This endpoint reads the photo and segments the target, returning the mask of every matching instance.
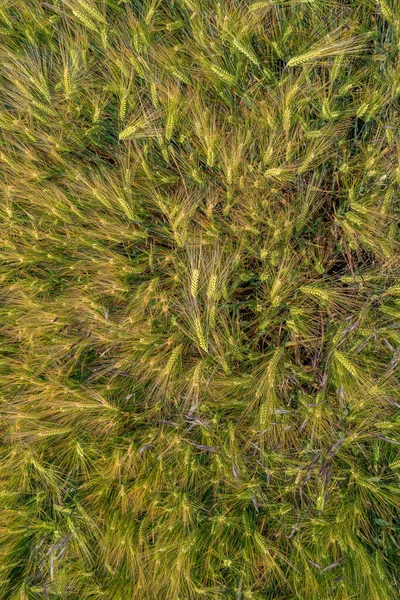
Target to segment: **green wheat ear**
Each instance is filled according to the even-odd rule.
[[[399,184],[398,124],[400,5],[396,0],[270,0],[266,1],[152,0],[3,0],[0,9],[0,285],[0,600],[157,600],[351,600],[397,600],[400,596],[398,535],[400,530],[400,387]]]

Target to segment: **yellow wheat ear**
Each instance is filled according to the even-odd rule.
[[[361,52],[364,48],[368,37],[359,35],[348,39],[334,41],[334,38],[330,41],[328,38],[326,45],[320,44],[316,45],[305,53],[292,57],[287,63],[287,67],[292,67],[297,66],[320,59],[332,56],[342,56]]]
[[[249,11],[254,11],[262,9],[268,9],[273,7],[273,3],[269,0],[264,1],[254,2],[249,6]]]
[[[207,345],[203,330],[201,321],[199,317],[197,317],[195,323],[195,330],[197,341],[201,349],[207,352]]]
[[[124,140],[144,137],[148,137],[150,135],[155,135],[155,132],[153,128],[151,128],[151,120],[145,115],[137,118],[132,124],[128,126],[119,133],[119,139]]]
[[[217,283],[217,276],[213,273],[210,278],[207,290],[207,297],[211,300],[215,298]]]

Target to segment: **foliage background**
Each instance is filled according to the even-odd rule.
[[[0,598],[5,600],[48,599],[159,599],[384,600],[399,598],[399,414],[400,300],[398,239],[399,185],[400,4],[386,0],[221,1],[205,0],[4,0],[0,9],[1,306],[0,311],[1,465]]]

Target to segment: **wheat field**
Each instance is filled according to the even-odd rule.
[[[397,600],[400,596],[400,264],[398,223],[400,216],[400,3],[394,0],[1,0],[0,13],[0,600]]]

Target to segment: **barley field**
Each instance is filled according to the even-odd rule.
[[[400,596],[400,237],[400,2],[393,0],[1,0],[0,19],[0,600],[397,600]]]

